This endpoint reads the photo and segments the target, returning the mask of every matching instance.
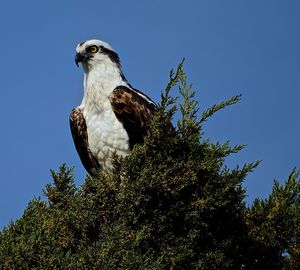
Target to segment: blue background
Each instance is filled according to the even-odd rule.
[[[205,138],[223,142],[229,139],[232,144],[244,143],[248,145],[245,150],[229,158],[227,163],[230,167],[260,159],[264,162],[244,182],[248,192],[247,203],[251,203],[255,197],[265,198],[271,191],[273,178],[283,182],[294,166],[300,167],[299,148],[300,129],[299,124],[300,52],[300,1],[255,0],[163,1],[159,0],[147,1],[39,1],[28,0],[24,1],[2,1],[0,12],[1,93],[0,158],[1,182],[0,197],[0,228],[21,216],[29,201],[35,196],[42,196],[45,185],[51,181],[50,168],[57,169],[62,162],[75,167],[76,185],[83,183],[85,173],[74,147],[69,128],[69,111],[81,103],[83,71],[75,66],[74,57],[76,44],[91,37],[108,41],[120,55],[126,77],[133,86],[142,90],[157,101],[168,80],[169,70],[174,67],[185,57],[185,70],[200,102],[200,111],[235,94],[242,93],[243,97],[240,103],[217,114],[205,124]]]

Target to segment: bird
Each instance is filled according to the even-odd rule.
[[[142,143],[147,132],[147,128],[157,108],[157,104],[152,99],[142,92],[132,87],[123,74],[119,56],[107,42],[95,39],[91,39],[78,44],[76,48],[75,62],[78,67],[81,63],[84,72],[83,85],[83,96],[81,104],[77,107],[73,108],[70,114],[70,126],[71,132],[75,146],[84,167],[90,176],[95,176],[97,171],[101,168],[105,172],[111,172],[113,168],[112,161],[112,156],[115,153],[123,157],[129,155],[135,145]]]

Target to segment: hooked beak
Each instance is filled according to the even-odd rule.
[[[81,62],[85,62],[89,59],[91,58],[88,56],[88,55],[80,53],[77,53],[75,56],[75,62],[77,66],[78,67],[79,67],[79,63]]]

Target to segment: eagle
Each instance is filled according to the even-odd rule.
[[[113,169],[111,158],[114,152],[121,156],[129,155],[135,144],[142,143],[145,135],[147,131],[147,127],[152,117],[158,106],[147,95],[132,87],[126,79],[122,71],[119,56],[108,43],[100,40],[92,39],[78,44],[76,48],[75,62],[78,67],[80,62],[84,70],[83,89],[83,98],[80,105],[72,110],[70,114],[70,127],[74,143],[82,163],[88,173],[93,177],[97,169],[101,168],[108,173]]]

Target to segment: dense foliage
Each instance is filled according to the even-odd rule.
[[[243,145],[231,146],[227,143],[223,144],[202,139],[202,124],[217,111],[239,101],[240,96],[236,96],[225,102],[215,105],[203,112],[199,121],[196,101],[180,64],[176,72],[170,74],[170,81],[162,97],[159,109],[152,122],[144,144],[136,146],[131,155],[125,158],[114,157],[114,171],[108,175],[100,171],[95,178],[87,177],[81,187],[75,188],[72,170],[62,165],[58,172],[52,171],[53,183],[47,185],[44,191],[47,201],[36,198],[30,202],[22,217],[5,228],[0,235],[0,269],[300,269],[300,250],[299,246],[300,224],[299,220],[300,184],[297,171],[292,171],[284,186],[275,181],[271,195],[265,200],[256,199],[250,207],[245,206],[245,190],[242,185],[246,175],[257,166],[258,162],[251,163],[231,169],[226,167],[225,160],[227,156],[242,149]],[[177,110],[176,99],[170,96],[170,90],[177,85],[183,101],[179,106],[181,117],[175,128],[170,123]]]

